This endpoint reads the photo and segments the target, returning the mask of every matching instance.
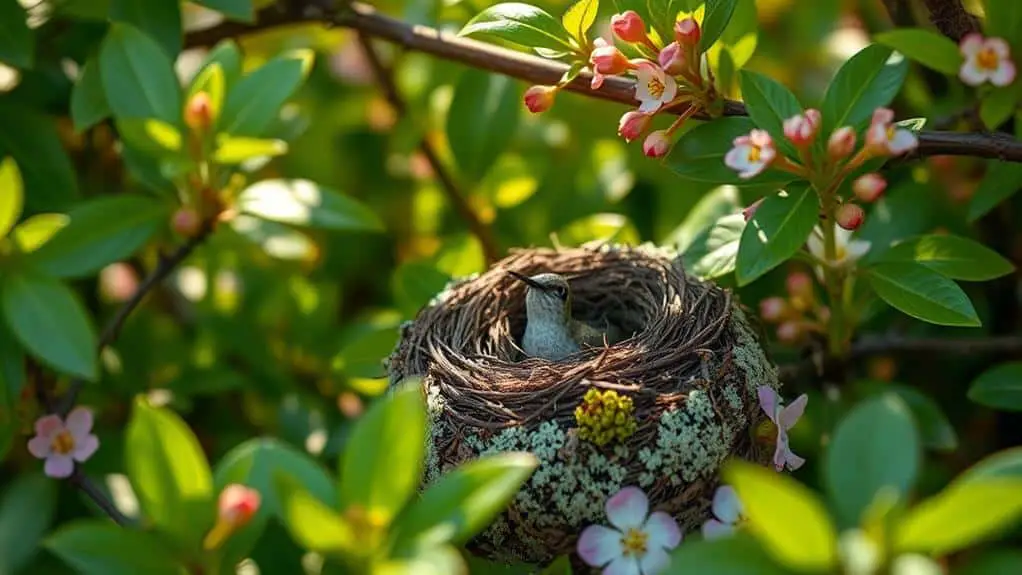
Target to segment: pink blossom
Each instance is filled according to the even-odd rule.
[[[649,513],[649,501],[645,493],[637,487],[627,486],[606,501],[606,513],[611,526],[591,525],[585,528],[581,534],[577,546],[578,555],[588,564],[594,567],[603,567],[602,575],[654,575],[661,572],[669,565],[670,559],[667,551],[678,546],[682,538],[682,533],[676,521],[667,513],[660,511]]]
[[[667,74],[676,75],[682,74],[688,66],[685,56],[684,49],[676,42],[672,42],[663,48],[658,55],[658,62],[661,67]]]
[[[827,149],[829,157],[833,160],[838,160],[846,158],[854,151],[856,142],[856,134],[853,128],[849,126],[844,126],[834,131],[829,138]]]
[[[675,37],[676,41],[680,44],[690,46],[694,46],[698,44],[701,38],[701,31],[698,22],[694,19],[690,17],[677,22],[674,27]]]
[[[633,43],[641,43],[647,41],[646,25],[639,14],[632,10],[628,10],[620,14],[616,14],[611,17],[611,27],[617,37],[626,42]]]
[[[664,105],[672,101],[677,93],[677,85],[675,79],[667,74],[657,65],[648,61],[643,61],[637,65],[636,75],[638,79],[635,90],[635,98],[640,101],[639,111],[650,114],[656,112]]]
[[[1016,66],[1011,58],[1010,47],[1003,38],[984,38],[978,33],[969,33],[962,38],[959,48],[964,60],[959,71],[959,78],[965,83],[972,86],[978,86],[988,81],[995,86],[1001,87],[1009,85],[1013,82],[1016,76]]]
[[[601,38],[598,38],[593,42],[596,47],[590,55],[590,63],[593,70],[593,78],[591,82],[591,88],[595,90],[601,87],[606,75],[617,75],[622,73],[629,69],[632,65],[624,54],[614,46],[609,44]]]
[[[644,154],[648,157],[658,158],[666,155],[670,148],[671,144],[670,138],[665,130],[657,130],[648,135],[643,144],[643,148]]]
[[[757,390],[761,407],[777,428],[776,448],[773,461],[777,471],[782,471],[786,465],[790,470],[796,470],[804,464],[806,460],[792,453],[789,445],[788,432],[797,422],[802,415],[809,397],[804,394],[800,396],[788,406],[783,408],[781,399],[775,390],[769,386],[759,386]]]
[[[28,450],[34,456],[40,459],[45,459],[44,471],[46,475],[55,478],[65,478],[70,476],[74,469],[74,462],[83,462],[89,459],[97,450],[99,446],[98,438],[91,431],[93,424],[93,414],[88,408],[77,407],[68,414],[66,421],[56,414],[47,415],[38,419],[35,424],[36,435],[28,442]]]
[[[879,173],[868,173],[854,180],[852,187],[855,195],[859,200],[867,203],[871,203],[877,200],[883,193],[888,185],[886,181]]]
[[[807,109],[804,114],[799,114],[787,119],[783,121],[783,130],[785,137],[798,147],[805,147],[812,143],[819,129],[821,121],[821,115],[819,111],[815,109]]]
[[[733,141],[734,146],[726,155],[724,159],[726,165],[739,172],[739,177],[743,179],[749,179],[764,171],[776,157],[776,152],[771,137],[765,130],[754,129],[748,134],[737,138]]]
[[[908,129],[900,127],[893,123],[894,115],[892,110],[885,108],[879,108],[874,112],[871,122],[866,134],[866,144],[875,154],[886,155],[899,155],[914,149],[918,146],[918,139],[914,133]]]
[[[702,524],[702,532],[705,539],[711,540],[729,536],[746,520],[743,514],[744,510],[735,490],[730,485],[720,485],[715,492],[712,502],[711,510],[714,516]]]
[[[623,114],[619,121],[618,134],[628,142],[637,139],[647,128],[651,121],[651,115],[636,110],[632,110]]]

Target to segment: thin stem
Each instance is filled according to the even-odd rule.
[[[822,189],[818,188],[824,213],[823,234],[825,258],[828,264],[823,267],[826,287],[830,301],[831,315],[829,324],[828,345],[830,354],[836,357],[841,357],[846,353],[845,320],[845,310],[843,292],[842,269],[832,264],[838,260],[836,236],[834,223],[837,209],[837,199],[833,185]]]

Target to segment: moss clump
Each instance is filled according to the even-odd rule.
[[[592,387],[585,395],[581,404],[575,409],[574,414],[579,430],[578,439],[591,442],[598,446],[603,446],[614,440],[623,441],[632,435],[637,429],[637,423],[634,416],[634,405],[631,397],[619,395],[615,390],[599,390]]]

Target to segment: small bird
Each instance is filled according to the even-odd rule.
[[[509,274],[527,284],[528,288],[526,298],[526,326],[522,342],[522,347],[526,354],[533,357],[539,357],[553,361],[558,361],[580,350],[582,345],[589,346],[598,346],[603,344],[605,332],[571,317],[571,292],[567,280],[560,275],[553,273],[543,273],[529,277],[508,269]],[[616,326],[608,324],[607,336],[609,343],[617,339]]]

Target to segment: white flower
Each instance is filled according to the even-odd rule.
[[[878,155],[899,155],[914,149],[918,146],[918,138],[912,131],[894,124],[894,112],[887,108],[879,108],[874,111],[869,128],[866,133],[866,145]]]
[[[702,533],[705,539],[711,540],[728,536],[734,533],[735,529],[745,521],[743,514],[744,509],[733,487],[726,485],[720,485],[715,492],[712,502],[711,510],[715,517],[708,520],[702,525]]]
[[[757,175],[767,168],[777,155],[770,136],[765,130],[753,129],[749,134],[738,137],[733,142],[733,148],[726,154],[724,159],[725,165],[739,172],[739,178],[748,179]]]
[[[978,86],[988,81],[995,86],[1001,87],[1009,85],[1014,81],[1016,74],[1016,66],[1012,60],[1008,43],[1003,38],[983,38],[979,33],[970,33],[963,37],[959,47],[961,53],[964,57],[964,61],[959,71],[959,77],[965,83],[972,86]]]
[[[832,267],[843,267],[849,265],[864,256],[869,250],[872,245],[869,241],[852,239],[853,232],[834,224],[835,236],[836,258],[829,262],[826,256],[822,229],[818,226],[814,228],[807,241],[808,249],[813,256],[821,261],[826,262]],[[815,272],[819,278],[823,279],[823,271],[818,265]]]
[[[613,528],[597,525],[588,526],[581,534],[577,546],[578,555],[588,564],[595,567],[604,567],[602,575],[653,575],[662,571],[669,565],[670,559],[667,550],[677,547],[681,541],[682,534],[676,521],[667,513],[659,511],[649,514],[649,500],[639,487],[627,486],[607,500],[606,509],[608,520]]]
[[[638,111],[649,114],[655,112],[674,99],[677,93],[677,85],[675,79],[665,73],[663,69],[649,61],[643,61],[637,65],[636,73],[638,80],[636,86],[635,98],[641,102]]]
[[[784,408],[781,398],[774,389],[768,386],[759,386],[757,390],[761,407],[777,429],[776,446],[773,462],[777,471],[782,471],[786,464],[789,469],[794,470],[799,468],[805,463],[805,459],[795,454],[791,451],[787,432],[795,425],[802,415],[806,406],[808,398],[807,394],[802,394],[789,405]]]

